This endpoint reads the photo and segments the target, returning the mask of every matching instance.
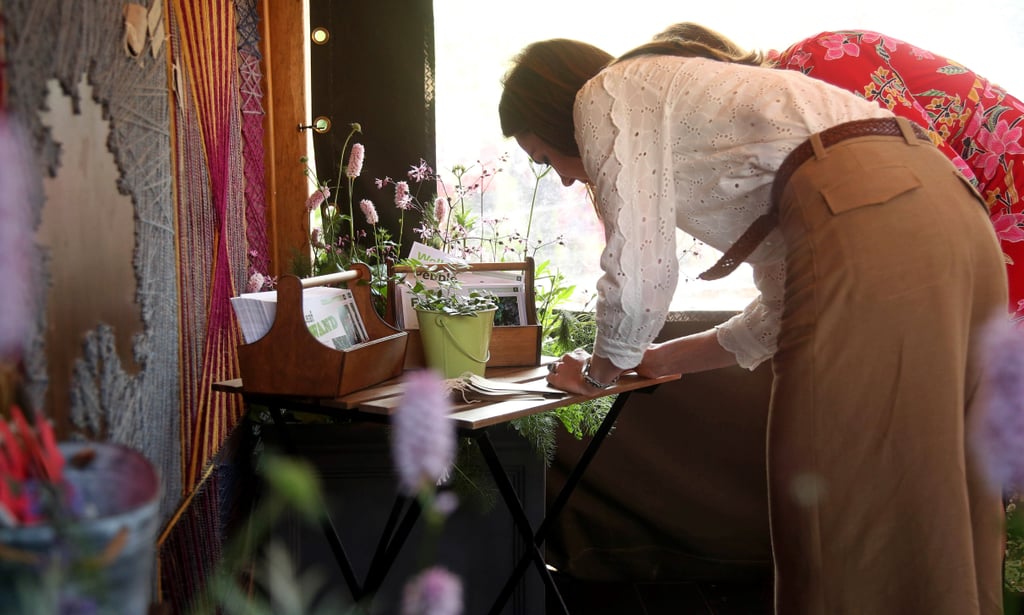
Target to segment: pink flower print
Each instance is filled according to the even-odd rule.
[[[392,454],[398,475],[400,490],[411,496],[424,489],[431,488],[447,476],[453,462],[456,450],[456,437],[454,425],[447,416],[452,408],[444,383],[440,376],[431,370],[420,370],[407,373],[404,384],[405,389],[400,405],[393,418]]]
[[[866,43],[873,44],[880,41],[884,48],[891,53],[896,50],[897,44],[894,39],[884,37],[879,33],[868,31],[861,32],[861,40]],[[857,54],[849,54],[852,55],[859,55]]]
[[[999,120],[994,131],[980,130],[977,136],[977,141],[986,151],[979,159],[979,163],[983,168],[983,175],[986,180],[991,179],[996,172],[1003,157],[1008,154],[1013,155],[1024,153],[1024,148],[1021,144],[1021,138],[1024,131],[1020,125],[1011,128],[1006,120]]]
[[[812,54],[802,51],[795,51],[789,59],[787,66],[790,67],[797,67],[803,69],[811,58]]]
[[[395,182],[395,204],[398,209],[405,210],[411,208],[411,198],[409,191],[408,183],[404,181]]]
[[[305,207],[307,212],[311,212],[325,202],[330,196],[330,190],[326,187],[322,187],[313,192],[306,200]]]
[[[1020,453],[1024,448],[1024,329],[1015,326],[1005,314],[999,313],[990,320],[981,331],[977,348],[982,367],[979,394],[984,402],[972,426],[970,443],[993,490],[997,493],[1018,491],[1024,487],[1024,457]]]
[[[976,137],[981,128],[984,120],[985,108],[979,103],[972,112],[971,116],[964,129],[964,136],[970,138]]]
[[[992,218],[992,223],[997,236],[1001,242],[1005,242],[1014,243],[1024,241],[1024,214],[1001,214]]]
[[[379,220],[378,214],[374,205],[369,199],[364,199],[360,201],[359,205],[369,225],[374,226],[378,224]]]
[[[462,583],[459,577],[441,567],[436,566],[427,569],[412,579],[404,588],[401,615],[460,615],[463,611]]]
[[[859,56],[860,49],[858,45],[848,41],[844,35],[840,34],[833,34],[820,38],[818,43],[827,49],[825,60],[835,60],[841,58],[845,55],[855,57]]]
[[[355,143],[351,148],[346,174],[349,179],[353,179],[359,176],[363,167],[364,157],[364,146],[359,143]]]
[[[957,170],[968,180],[976,180],[974,173],[970,166],[959,156],[955,156],[952,161]]]

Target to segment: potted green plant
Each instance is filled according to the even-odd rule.
[[[410,268],[412,275],[402,279],[411,294],[412,305],[416,313],[427,366],[436,370],[445,378],[456,378],[468,372],[483,376],[489,359],[489,348],[497,304],[495,296],[489,292],[471,289],[463,289],[458,277],[459,272],[469,267],[459,262],[424,264],[414,259],[406,259],[402,264]]]

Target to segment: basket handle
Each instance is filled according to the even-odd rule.
[[[489,348],[487,349],[486,356],[482,360],[466,350],[459,342],[456,337],[446,325],[444,321],[439,318],[436,322],[439,327],[443,329],[446,335],[460,352],[469,357],[477,363],[486,364],[490,359],[491,354]]]

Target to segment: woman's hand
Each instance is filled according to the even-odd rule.
[[[577,349],[569,353],[564,354],[561,358],[548,365],[549,373],[547,377],[548,384],[553,387],[571,393],[585,395],[591,393],[586,389],[591,388],[583,381],[582,372],[584,363],[588,357],[587,353],[581,349]]]
[[[583,370],[588,360],[591,361],[590,374],[595,381],[602,383],[614,383],[622,371],[609,361],[601,357],[590,356],[587,352],[581,349],[576,349],[548,365],[549,371],[547,381],[550,386],[575,394],[590,396],[604,390],[586,382],[583,376]]]

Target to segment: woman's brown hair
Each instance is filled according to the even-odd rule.
[[[591,44],[569,39],[551,39],[532,43],[515,57],[512,68],[503,77],[503,90],[499,105],[499,119],[504,137],[512,137],[531,133],[563,155],[580,156],[574,133],[573,110],[576,94],[584,84],[602,70],[614,57]]]
[[[699,57],[719,61],[756,66],[764,65],[764,55],[758,51],[748,51],[742,48],[726,37],[711,29],[692,22],[681,22],[668,27],[654,37],[652,41],[630,50],[615,60],[617,62],[643,55],[671,55],[687,57]]]

